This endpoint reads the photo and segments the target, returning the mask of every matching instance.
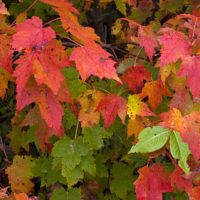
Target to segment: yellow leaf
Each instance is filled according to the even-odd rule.
[[[148,104],[143,103],[139,97],[139,95],[129,95],[128,100],[128,111],[127,113],[129,117],[133,120],[135,120],[136,115],[143,116],[151,116],[155,114],[151,112],[147,105]]]
[[[20,156],[16,155],[14,158],[12,165],[10,166],[6,169],[6,173],[8,174],[9,182],[11,185],[11,187],[12,191],[17,192],[22,192],[26,193],[30,192],[33,188],[34,184],[29,180],[31,179],[33,175],[32,176],[31,168],[33,164],[33,161],[31,157],[29,156]]]
[[[101,99],[105,96],[102,92],[94,90],[87,90],[84,94],[78,97],[78,102],[80,103],[81,107],[79,114],[79,120],[81,123],[82,127],[90,127],[94,125],[94,124],[98,124],[100,116],[100,113],[96,111],[96,108]]]
[[[8,81],[13,81],[13,79],[11,75],[8,71],[1,67],[0,68],[0,96],[2,99],[5,95],[6,90],[8,86]]]

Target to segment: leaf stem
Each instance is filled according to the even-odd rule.
[[[74,139],[76,139],[78,134],[79,122],[80,121],[77,121],[75,133]]]

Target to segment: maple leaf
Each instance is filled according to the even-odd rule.
[[[81,78],[85,81],[90,75],[94,75],[102,79],[103,78],[107,78],[116,80],[120,82],[121,82],[117,75],[116,70],[114,66],[116,62],[109,57],[113,56],[107,52],[98,45],[96,44],[89,44],[87,45],[86,45],[74,48],[73,52],[71,53],[70,60],[75,61],[76,65],[76,67],[80,73]]]
[[[190,200],[199,200],[200,196],[200,186],[196,186],[192,188],[192,190],[188,193]]]
[[[22,192],[26,193],[30,192],[33,188],[34,184],[29,180],[33,177],[33,175],[31,171],[31,165],[32,167],[34,163],[31,157],[29,156],[20,156],[16,155],[13,160],[13,162],[11,166],[9,166],[6,170],[7,175],[8,173],[9,182],[11,185],[12,191]]]
[[[0,14],[5,15],[9,15],[9,11],[8,13],[6,6],[5,8],[5,4],[1,1],[3,0],[0,0]]]
[[[135,120],[136,115],[143,116],[152,116],[155,114],[151,112],[147,105],[143,102],[141,100],[139,96],[140,95],[129,95],[128,100],[128,109],[127,113],[132,120]]]
[[[119,116],[123,123],[124,123],[126,115],[127,109],[127,103],[125,99],[120,96],[114,94],[110,94],[110,95],[105,96],[99,103],[97,106],[96,110],[100,112],[103,116],[105,127],[105,128],[109,128],[110,126],[114,121],[117,115]]]
[[[155,81],[146,82],[145,85],[142,90],[141,97],[142,98],[148,97],[148,101],[154,111],[155,111],[158,106],[162,101],[162,97],[165,96],[172,96],[166,86],[165,88],[162,83],[158,80],[157,80]]]
[[[175,130],[180,133],[180,135],[184,142],[185,142],[188,144],[194,158],[198,160],[200,157],[200,136],[199,132],[200,128],[200,113],[198,112],[193,112],[187,115],[183,116],[179,110],[175,108],[173,108],[173,109],[167,112],[161,114],[160,116],[162,120],[162,122],[158,124],[170,128],[173,130]]]
[[[167,64],[160,69],[160,73],[161,79],[163,83],[164,84],[166,80],[167,77],[172,73],[176,75],[177,73],[177,69],[178,67],[180,62],[178,61],[175,63],[173,63]]]
[[[20,194],[14,193],[14,196],[16,200],[30,200],[28,196],[26,195],[28,194],[22,193],[18,193]]]
[[[144,86],[144,82],[147,81],[151,80],[151,76],[149,72],[148,72],[144,66],[134,66],[130,68],[122,75],[121,79],[124,84],[127,85],[130,90],[135,93],[139,93],[143,87]]]
[[[95,34],[94,29],[93,29],[89,27],[85,27],[81,26],[75,14],[79,14],[79,12],[73,7],[72,3],[69,2],[64,0],[60,0],[59,2],[56,0],[39,0],[52,6],[54,9],[60,16],[63,28],[67,31],[69,32],[83,43],[94,42],[95,40],[98,41],[100,40],[98,36]]]
[[[200,78],[200,67],[199,69],[200,63],[200,56],[191,56],[193,57],[188,57],[188,58],[184,60],[180,70],[178,74],[180,76],[186,77],[186,83],[190,90],[192,94],[194,99],[196,99],[200,97],[200,89],[197,83],[199,82]]]
[[[12,73],[13,69],[12,71],[12,59],[11,42],[11,37],[5,34],[0,34],[0,67],[2,67],[8,71],[8,72]]]
[[[181,28],[183,27],[188,29],[189,31],[189,37],[193,39],[193,38],[198,37],[200,36],[200,17],[198,16],[197,16],[190,14],[181,14],[177,16],[177,20],[178,19],[184,20],[184,23],[182,23],[178,22],[181,24]]]
[[[134,143],[137,142],[138,137],[140,132],[145,128],[145,124],[143,123],[142,119],[141,119],[138,117],[136,117],[135,120],[131,120],[131,118],[128,122],[127,129],[127,136],[128,138],[132,136],[133,134],[135,138],[134,139]]]
[[[0,67],[0,96],[2,99],[5,95],[6,90],[8,86],[8,81],[12,81],[12,82],[14,81],[11,75],[8,71],[3,68]]]
[[[158,45],[156,37],[152,30],[152,29],[151,25],[145,26],[143,26],[136,22],[132,20],[126,18],[121,19],[124,20],[128,21],[129,25],[132,31],[133,30],[137,29],[137,34],[133,35],[130,36],[132,41],[135,42],[139,43],[140,46],[143,47],[147,54],[151,62],[153,57],[153,56],[155,52],[155,49]],[[151,2],[142,2],[142,1],[139,3],[144,4],[151,4]],[[151,5],[145,5],[141,7],[144,8],[149,6]],[[136,33],[135,30],[134,32]]]
[[[64,113],[61,105],[59,101],[67,100],[67,103],[71,101],[68,89],[64,87],[60,89],[65,91],[63,92],[59,92],[59,93],[63,94],[59,96],[55,96],[48,88],[43,85],[42,86],[38,86],[33,80],[30,80],[27,84],[23,91],[19,94],[17,94],[17,108],[19,111],[23,109],[26,106],[34,102],[39,106],[40,111],[42,118],[46,121],[47,125],[51,128],[52,128],[59,136],[62,119],[62,117]]]
[[[40,47],[45,45],[54,38],[56,37],[54,30],[50,27],[46,28],[43,28],[42,24],[42,20],[38,17],[34,16],[30,19],[28,19],[21,23],[17,25],[16,26],[17,33],[13,35],[13,38],[12,47],[17,50],[20,51],[25,48],[31,48]]]
[[[161,67],[165,66],[167,64],[173,63],[177,61],[178,59],[182,59],[182,61],[186,57],[190,55],[190,44],[187,39],[185,35],[183,33],[176,31],[173,30],[173,29],[165,28],[167,29],[162,29],[163,34],[164,33],[161,37],[160,35],[159,41],[162,47],[161,50],[160,62],[159,63]]]
[[[40,115],[39,109],[36,105],[34,108],[30,110],[28,114],[27,114],[25,118],[20,125],[21,127],[26,126],[34,126],[35,128],[35,133],[37,137],[39,144],[40,147],[43,153],[46,151],[44,150],[48,150],[48,144],[50,144],[49,138],[53,135],[57,134],[56,135],[57,137],[61,137],[64,133],[64,130],[62,126],[60,128],[55,134],[55,131],[48,127],[44,120],[42,119]]]
[[[162,194],[165,192],[172,192],[172,189],[169,178],[169,174],[165,171],[164,167],[160,164],[156,163],[157,164],[154,164],[149,167],[145,166],[139,169],[139,176],[137,180],[134,183],[136,191],[136,195],[138,200],[162,200]]]
[[[104,93],[100,92],[101,91],[91,90],[87,90],[86,92],[78,97],[78,99],[77,99],[81,106],[80,112],[79,113],[78,118],[81,123],[82,127],[89,127],[93,126],[93,125],[98,123],[100,118],[100,113],[96,111],[97,106],[101,100],[104,96]]]
[[[54,94],[57,94],[61,85],[61,83],[64,79],[64,77],[61,71],[62,68],[70,65],[70,63],[67,56],[63,46],[62,46],[60,42],[56,41],[52,41],[41,50],[36,50],[32,52],[28,52],[21,56],[15,63],[18,65],[13,74],[14,77],[16,77],[17,89],[17,93],[20,94],[25,86],[31,75],[33,74],[38,85],[45,84],[51,89]]]
[[[171,173],[170,178],[172,187],[174,187],[176,185],[177,188],[181,191],[185,189],[186,191],[190,191],[192,189],[192,185],[191,181],[185,178],[184,179],[184,175],[183,177],[184,173],[182,169],[178,167]]]
[[[153,56],[155,52],[155,50],[158,45],[156,38],[152,30],[152,29],[151,25],[147,25],[149,26],[140,26],[138,33],[138,37],[140,46],[144,48],[150,60],[151,62],[153,57]]]

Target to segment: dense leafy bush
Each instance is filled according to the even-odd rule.
[[[0,199],[26,200],[31,199],[70,200],[130,200],[135,199],[142,200],[183,199],[200,200],[200,172],[199,168],[200,148],[200,88],[198,84],[200,79],[200,13],[198,1],[186,0],[103,0],[96,1],[80,0],[30,0],[8,1],[0,2],[0,127]]]

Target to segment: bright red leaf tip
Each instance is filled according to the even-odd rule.
[[[173,190],[170,183],[169,175],[165,170],[163,165],[157,163],[155,164],[154,164],[149,167],[145,166],[139,169],[139,176],[137,180],[134,183],[136,191],[137,200],[162,200],[163,198],[163,193],[166,192],[172,192]]]
[[[103,49],[98,45],[94,43],[91,43],[86,45],[74,48],[74,49],[70,57],[70,59],[76,63],[76,67],[80,73],[81,78],[85,81],[90,75],[93,75],[98,77],[102,79],[103,78],[113,79],[118,81],[121,82],[117,75],[116,70],[114,66],[117,63],[109,57],[113,56]]]
[[[130,90],[135,93],[140,93],[144,85],[144,82],[147,81],[151,80],[151,76],[150,74],[144,66],[133,66],[125,72],[121,78],[122,82],[126,85],[127,85]]]
[[[179,75],[185,77],[186,77],[186,83],[190,90],[194,98],[195,99],[200,98],[200,88],[198,84],[197,83],[199,82],[200,78],[200,56],[193,56],[185,59],[178,74]]]
[[[163,67],[164,65],[176,62],[178,59],[182,59],[182,60],[186,57],[190,55],[190,44],[186,37],[183,33],[176,31],[175,31],[172,29],[162,29],[162,32],[165,33],[161,36],[160,36],[159,40],[162,47],[161,50],[160,62],[160,66]]]
[[[17,50],[20,51],[25,48],[31,48],[40,47],[44,45],[56,37],[54,30],[50,27],[46,28],[43,28],[42,24],[42,20],[38,17],[34,16],[30,19],[28,19],[21,23],[16,26],[17,33],[13,35],[13,38],[12,47]]]
[[[120,96],[113,94],[109,94],[111,95],[108,95],[104,98],[102,99],[98,105],[96,110],[101,112],[101,113],[103,116],[104,121],[105,125],[105,128],[109,128],[109,127],[114,121],[117,115],[119,116],[123,123],[124,121],[126,116],[127,108],[127,103],[125,99]]]

